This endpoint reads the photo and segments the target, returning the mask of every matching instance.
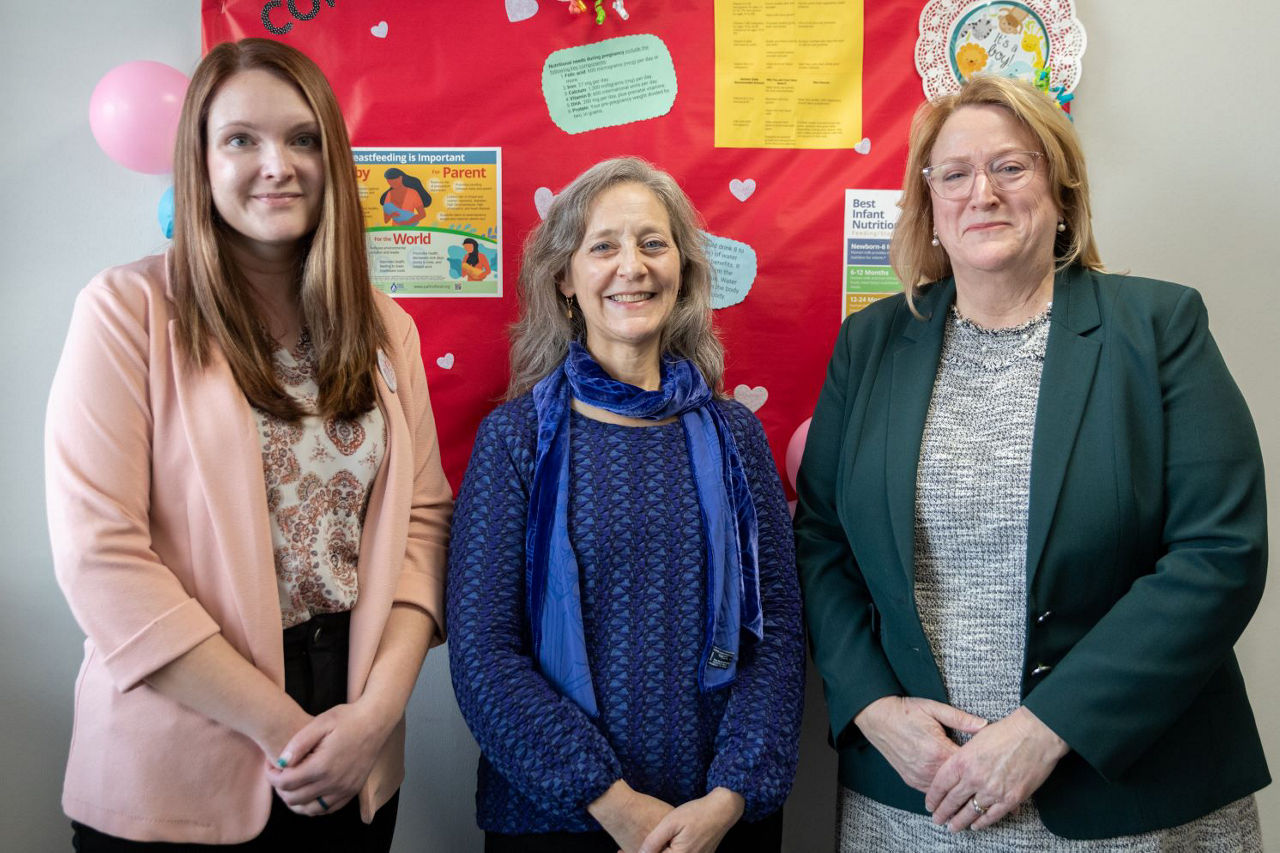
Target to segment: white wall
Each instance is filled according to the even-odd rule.
[[[46,5],[0,0],[0,290],[6,303],[0,313],[0,394],[11,433],[0,449],[6,483],[0,501],[6,545],[0,557],[0,768],[0,834],[13,851],[69,850],[69,831],[58,805],[81,637],[53,581],[43,508],[41,438],[44,404],[75,293],[98,269],[158,250],[164,244],[152,215],[168,180],[131,173],[105,158],[88,132],[88,96],[103,73],[126,60],[155,59],[189,72],[199,55],[199,4],[193,0],[72,0]],[[1273,256],[1279,212],[1280,119],[1269,47],[1280,37],[1280,6],[1242,0],[1220,0],[1210,8],[1148,0],[1076,0],[1090,40],[1075,115],[1091,163],[1096,230],[1110,266],[1196,285],[1206,297],[1216,335],[1259,423],[1272,496],[1280,496],[1280,412],[1274,376],[1280,357]],[[396,850],[479,851],[471,804],[476,750],[454,706],[443,654],[430,656],[412,703],[409,775],[403,790]],[[819,692],[812,682],[800,776],[788,810],[788,851],[830,850],[834,764],[823,742]],[[1280,645],[1280,593],[1271,590],[1238,648],[1273,769],[1280,773],[1280,679],[1273,650]],[[1267,844],[1280,850],[1280,786],[1259,795]]]

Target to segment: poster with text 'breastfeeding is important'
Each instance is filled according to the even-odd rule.
[[[389,149],[359,148],[354,150],[358,192],[364,220],[371,279],[377,288],[396,297],[501,296],[501,151],[497,148],[405,148]]]

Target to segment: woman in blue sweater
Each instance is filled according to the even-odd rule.
[[[719,397],[724,353],[711,328],[710,275],[695,210],[671,177],[632,157],[597,163],[560,193],[526,246],[520,278],[521,318],[514,328],[508,400],[482,423],[456,509],[448,586],[451,670],[460,707],[482,750],[476,806],[488,853],[495,851],[777,852],[781,841],[781,809],[794,775],[802,701],[804,649],[790,525],[784,497],[762,428],[749,409]]]

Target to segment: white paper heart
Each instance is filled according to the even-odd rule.
[[[510,22],[517,22],[525,20],[535,15],[539,11],[538,3],[534,0],[505,0],[505,6],[507,15]]]
[[[745,180],[731,179],[729,186],[729,190],[734,197],[741,202],[745,202],[756,190],[756,180],[749,178]]]
[[[551,205],[556,195],[547,187],[538,187],[535,191],[533,199],[534,204],[540,219],[545,219]]]
[[[753,412],[757,411],[767,402],[768,392],[764,386],[751,387],[744,384],[739,384],[734,388],[733,397],[736,401],[744,405]]]
[[[384,20],[369,29],[373,36],[377,38],[386,38],[389,28],[388,23]]]
[[[864,137],[861,141],[854,146],[854,151],[859,154],[866,155],[870,153],[871,149],[871,142],[869,138]]]
[[[450,352],[436,359],[437,365],[443,369],[450,370],[454,366],[455,360],[454,354]]]

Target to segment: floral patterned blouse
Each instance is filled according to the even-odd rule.
[[[304,622],[315,614],[351,610],[358,597],[357,567],[362,526],[371,487],[386,451],[385,421],[378,406],[353,421],[309,415],[295,425],[255,408],[262,443],[263,463],[278,592],[284,629]],[[317,364],[309,336],[304,329],[294,350],[277,349],[273,356],[277,377],[303,408],[314,412],[319,392],[315,377]]]

